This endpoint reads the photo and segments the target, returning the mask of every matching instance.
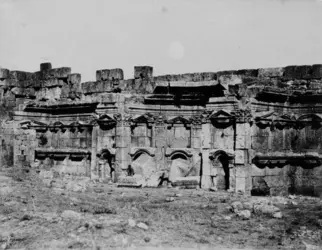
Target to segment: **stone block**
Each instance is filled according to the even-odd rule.
[[[210,124],[202,124],[201,139],[203,149],[204,148],[210,148],[211,146],[211,141],[210,128]]]
[[[9,70],[4,68],[0,68],[0,80],[9,78],[10,72]]]
[[[236,166],[236,178],[246,178],[247,176],[248,170],[247,172],[246,166]]]
[[[312,68],[312,66],[307,65],[304,65],[300,66],[288,66],[284,68],[284,76],[283,76],[285,80],[302,79],[307,79],[311,78]]]
[[[32,78],[33,73],[21,71],[10,71],[10,76],[9,76],[10,78],[15,79],[19,81],[31,80]]]
[[[263,68],[259,69],[258,76],[261,77],[282,77],[284,73],[284,68],[280,68],[282,67],[278,68]]]
[[[246,154],[245,150],[236,150],[235,153],[235,164],[245,164],[247,159],[246,158],[245,154]]]
[[[153,76],[153,67],[147,66],[135,66],[134,69],[134,77],[135,79],[139,79],[152,78]]]
[[[236,138],[236,148],[238,149],[242,149],[246,148],[246,143],[245,139],[246,140],[244,135],[237,135]]]
[[[284,176],[282,175],[275,175],[273,176],[265,176],[264,179],[268,186],[271,187],[281,187],[285,185],[286,183],[284,179]]]
[[[266,174],[266,169],[264,168],[259,168],[254,164],[252,164],[251,167],[251,176],[265,176]]]
[[[269,137],[259,136],[251,136],[251,148],[259,152],[266,152],[269,148]]]
[[[246,188],[246,178],[241,177],[243,178],[236,177],[235,184],[236,182],[235,190],[236,192],[241,191],[245,192]]]
[[[312,68],[312,78],[317,79],[321,79],[322,77],[322,64],[315,64],[317,65],[313,65]]]
[[[275,167],[271,168],[267,167],[265,169],[265,175],[268,176],[278,176],[278,175],[282,176],[284,174],[284,170],[283,168]]]
[[[96,73],[96,79],[97,81],[114,80],[123,80],[124,78],[123,70],[118,68],[116,69],[107,69],[97,70]]]
[[[63,67],[59,68],[56,68],[49,70],[45,72],[42,72],[45,79],[56,78],[67,78],[70,73],[71,75],[71,68],[69,67]]]
[[[81,74],[75,73],[71,74],[69,74],[67,78],[68,83],[73,84],[80,84],[81,82]]]
[[[259,70],[257,69],[245,69],[241,70],[238,70],[237,73],[239,75],[247,77],[258,77]]]
[[[53,69],[52,68],[52,67],[51,63],[47,62],[43,63],[41,63],[40,66],[40,71],[45,71]]]

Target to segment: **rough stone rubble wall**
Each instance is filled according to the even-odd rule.
[[[215,163],[218,157],[229,156],[229,187],[236,191],[241,190],[245,192],[266,187],[270,190],[271,194],[286,193],[290,191],[307,192],[316,195],[321,194],[321,121],[322,107],[320,99],[322,82],[322,65],[304,66],[290,66],[283,68],[277,68],[170,75],[153,77],[153,68],[146,66],[135,67],[134,79],[125,80],[122,69],[97,70],[95,82],[81,82],[81,74],[71,74],[71,68],[64,67],[52,70],[50,63],[41,64],[40,71],[33,73],[0,69],[1,117],[1,165],[23,165],[45,166],[60,174],[66,173],[94,178],[110,179],[131,184],[139,183],[153,186],[161,175],[174,183],[188,187],[200,186],[207,189],[226,181],[222,165]],[[127,175],[130,163],[136,174],[133,178]],[[301,159],[307,156],[307,160]]]

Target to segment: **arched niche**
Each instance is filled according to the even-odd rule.
[[[115,154],[114,152],[107,149],[102,149],[97,155],[98,159],[97,163],[98,165],[97,170],[99,178],[103,179],[104,180],[109,180],[114,181],[115,170],[114,166],[115,162]]]
[[[146,177],[150,176],[155,170],[156,172],[156,165],[154,157],[154,154],[153,154],[147,150],[144,149],[140,149],[131,155],[132,157],[131,167],[133,170],[133,174],[138,175],[142,175],[140,176]]]
[[[229,166],[234,158],[234,156],[222,150],[218,150],[217,152],[211,153],[209,157],[211,161],[212,165],[210,174],[212,178],[213,186],[217,188],[219,190],[227,190],[230,188],[231,184],[231,174]]]
[[[199,176],[200,174],[200,166],[195,166],[193,165],[191,157],[192,155],[182,150],[177,150],[179,151],[174,151],[170,154],[168,155],[169,169],[170,170],[169,179],[171,182],[175,182],[178,178],[183,179],[181,178],[192,176]]]

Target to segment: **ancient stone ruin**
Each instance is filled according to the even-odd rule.
[[[75,176],[116,183],[120,186],[151,187],[162,185],[240,192],[256,195],[275,195],[293,193],[315,195],[322,195],[322,65],[304,66],[289,66],[282,68],[273,68],[157,76],[153,76],[153,68],[148,66],[134,67],[134,79],[124,80],[122,69],[105,69],[96,71],[96,82],[81,82],[81,75],[73,72],[67,67],[52,69],[51,63],[42,63],[39,71],[33,73],[0,69],[1,123],[1,166],[46,169],[58,178],[65,176]]]

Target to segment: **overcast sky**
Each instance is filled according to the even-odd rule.
[[[95,80],[96,69],[123,68],[126,78],[132,78],[134,65],[149,65],[154,67],[154,75],[250,68],[322,63],[322,0],[0,0],[0,67],[28,71],[37,71],[41,62],[51,62],[54,67],[70,66],[75,73],[81,73],[83,81]]]

